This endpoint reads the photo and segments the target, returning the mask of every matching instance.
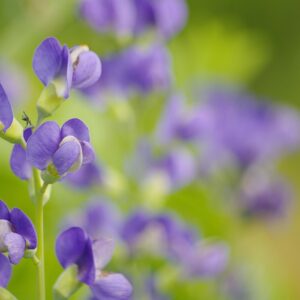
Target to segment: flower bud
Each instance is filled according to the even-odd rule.
[[[64,270],[57,280],[53,288],[53,296],[54,300],[60,300],[69,299],[83,284],[78,279],[78,267],[75,265],[71,265],[71,266]]]

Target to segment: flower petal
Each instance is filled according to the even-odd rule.
[[[55,37],[51,37],[44,40],[37,48],[34,54],[33,63],[33,68],[36,74],[43,84],[47,86],[58,74],[62,65],[62,47],[59,41]]]
[[[37,246],[37,237],[35,229],[33,224],[26,214],[24,214],[21,210],[17,208],[13,208],[10,215],[11,222],[14,228],[14,232],[17,233],[23,237],[26,241],[26,245],[28,249],[35,249]]]
[[[83,164],[88,164],[94,161],[95,159],[95,153],[91,144],[88,142],[83,141],[83,142],[79,143],[81,144],[81,146],[83,157]]]
[[[132,293],[132,286],[130,282],[121,274],[116,273],[105,275],[104,275],[100,276],[92,286],[91,288],[93,292],[93,293],[97,299],[122,300],[129,300]]]
[[[97,82],[97,81],[100,77],[101,73],[101,63],[99,58],[94,52],[90,51],[85,51],[79,55],[77,62],[75,62],[75,66],[73,75],[73,79],[72,84],[74,88],[83,89],[88,87],[92,85]]]
[[[8,234],[7,234],[4,239],[4,242],[7,247],[9,255],[10,262],[13,264],[18,264],[24,255],[25,250],[26,246],[26,242],[24,238],[20,235],[16,233],[12,232]]]
[[[12,271],[11,265],[8,260],[4,255],[0,253],[0,287],[6,287],[10,279]]]
[[[1,200],[0,201],[0,219],[8,220],[10,219],[10,215],[9,210],[6,204]]]
[[[27,145],[27,158],[30,163],[37,168],[42,170],[46,168],[50,161],[53,155],[57,151],[61,139],[60,134],[60,129],[57,123],[50,121],[41,125],[31,136],[28,140]]]
[[[72,227],[67,230],[61,233],[58,237],[56,241],[56,254],[59,261],[61,265],[66,269],[69,265],[76,264],[77,262],[83,254],[87,241],[87,237],[85,233],[81,228],[77,227]]]
[[[82,161],[82,153],[80,143],[75,139],[73,140],[64,142],[53,155],[53,163],[56,169],[61,176],[69,172],[75,171],[74,168],[77,170],[81,167]]]
[[[23,133],[24,140],[27,142],[31,135],[32,135],[33,131],[33,127],[29,127],[25,129]]]
[[[90,140],[89,131],[88,127],[84,124],[84,122],[79,119],[75,118],[68,120],[62,127],[61,132],[62,138],[66,137],[67,136],[72,136],[76,137],[79,141],[84,141],[89,142]]]
[[[13,149],[10,160],[10,164],[11,168],[15,175],[23,180],[28,180],[32,175],[32,170],[30,165],[28,161],[27,162],[26,152],[21,145],[17,144],[13,147]]]
[[[13,113],[11,105],[5,92],[1,84],[0,85],[0,131],[4,130],[5,131],[9,128],[13,121]]]
[[[92,243],[90,239],[88,239],[86,243],[85,248],[82,255],[77,263],[77,264],[79,268],[79,272],[78,277],[79,275],[79,280],[89,285],[93,284],[95,280],[96,273],[94,259],[92,247]]]
[[[55,81],[56,88],[58,95],[59,96],[65,98],[66,100],[69,96],[72,84],[73,68],[71,59],[70,52],[67,46],[64,46],[62,50],[62,63],[61,67],[57,76],[58,78],[59,79]]]
[[[101,237],[103,238],[98,238],[94,241],[92,246],[96,268],[98,270],[102,270],[107,264],[111,259],[112,257],[115,245],[114,240],[109,238],[105,238]]]

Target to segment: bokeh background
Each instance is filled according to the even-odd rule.
[[[230,250],[230,266],[241,271],[245,279],[245,288],[251,291],[251,298],[236,298],[240,300],[246,299],[265,300],[300,299],[300,266],[299,201],[299,174],[300,152],[286,155],[277,162],[278,170],[290,185],[292,190],[292,197],[287,213],[282,217],[270,220],[247,220],[227,207],[230,201],[214,181],[199,180],[161,198],[158,206],[152,198],[146,200],[127,181],[124,165],[135,148],[138,139],[152,131],[166,102],[166,96],[159,94],[136,97],[132,100],[115,102],[104,109],[93,105],[81,95],[75,92],[52,117],[61,124],[69,118],[79,117],[89,125],[93,144],[101,163],[113,173],[109,187],[97,186],[87,190],[79,190],[62,183],[54,185],[53,195],[45,210],[47,293],[51,300],[51,287],[62,270],[55,257],[55,237],[60,230],[64,218],[77,211],[83,210],[87,201],[92,197],[105,196],[125,212],[134,206],[142,205],[162,211],[169,210],[175,212],[190,225],[198,228],[204,237],[215,237],[228,243]],[[300,34],[300,2],[295,0],[277,1],[261,1],[213,0],[209,1],[187,0],[189,15],[186,27],[166,43],[172,59],[173,75],[176,89],[188,97],[193,97],[192,91],[195,86],[199,88],[214,83],[233,87],[269,101],[271,105],[289,106],[297,112],[300,108]],[[4,76],[15,91],[18,99],[14,104],[16,115],[20,121],[23,110],[31,119],[36,120],[35,103],[43,87],[32,70],[32,56],[37,45],[48,36],[54,36],[67,45],[85,44],[102,56],[125,47],[134,41],[121,41],[114,36],[97,32],[78,16],[78,1],[44,0],[1,0],[0,5],[0,74],[6,64],[22,70],[24,77],[19,78],[19,82],[10,82],[11,75]],[[12,146],[0,140],[1,153],[0,168],[0,198],[6,201],[10,207],[19,207],[34,219],[34,207],[28,195],[27,183],[19,180],[10,170],[9,159]],[[221,292],[217,280],[191,280],[187,282],[162,283],[164,291],[173,299],[235,299]],[[34,299],[35,267],[31,261],[23,260],[14,270],[9,289],[20,299]],[[109,268],[125,272],[115,259]],[[80,292],[71,299],[84,299],[86,290]]]

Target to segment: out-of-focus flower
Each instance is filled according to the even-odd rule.
[[[256,217],[271,218],[283,216],[285,212],[290,199],[290,193],[288,188],[286,184],[281,180],[277,178],[274,179],[264,172],[247,172],[243,177],[238,201],[241,208],[242,213],[246,216],[251,217]]]
[[[187,9],[186,4],[184,0],[163,0],[159,1],[147,0],[133,0],[137,11],[136,15],[135,32],[136,34],[140,34],[150,29],[154,29],[163,37],[168,38],[174,35],[181,30],[184,26],[186,22],[187,18]]]
[[[50,121],[44,123],[36,129],[32,135],[28,138],[26,152],[28,162],[33,166],[43,171],[42,176],[45,181],[49,183],[53,183],[71,172],[79,170],[82,165],[90,163],[94,160],[95,156],[94,151],[90,143],[89,131],[86,125],[79,119],[70,119],[60,128],[57,123]]]
[[[180,188],[192,182],[196,178],[197,172],[197,167],[193,156],[188,150],[179,147],[165,151],[165,153],[159,155],[155,155],[151,145],[146,141],[144,140],[139,143],[136,151],[130,161],[128,172],[137,180],[147,187],[148,183],[150,183],[153,178],[160,178],[164,186],[165,184],[165,192],[170,192]]]
[[[128,280],[121,274],[115,273],[107,273],[103,272],[103,269],[111,259],[114,248],[114,242],[110,239],[102,238],[92,241],[85,231],[78,227],[73,227],[59,234],[56,243],[56,251],[58,259],[61,264],[65,269],[73,265],[77,265],[77,272],[78,280],[90,286],[95,298],[100,299],[125,300],[130,298],[132,291],[132,287]]]
[[[121,217],[118,210],[110,203],[105,199],[94,199],[88,203],[83,213],[81,210],[80,213],[73,215],[66,219],[65,224],[68,226],[73,226],[76,224],[85,230],[89,236],[93,239],[97,239],[99,237],[114,238],[114,239],[119,237],[120,229],[122,225]]]
[[[300,120],[298,115],[289,109],[273,107],[266,102],[259,102],[249,96],[225,91],[216,90],[208,94],[206,101],[197,109],[198,120],[201,120],[201,129],[199,135],[199,140],[204,149],[221,157],[228,157],[232,159],[241,166],[245,167],[258,161],[274,159],[286,151],[294,150],[300,143],[300,139],[298,134],[300,126]],[[212,157],[210,159],[217,159]]]
[[[7,94],[8,98],[12,102],[13,106],[19,104],[26,99],[28,92],[28,83],[26,78],[21,68],[13,64],[0,59],[0,81],[4,88]]]
[[[132,0],[82,0],[80,6],[80,12],[83,18],[95,29],[101,32],[117,33],[117,35],[124,36],[130,35],[132,32],[134,27],[135,17],[136,12]]]
[[[195,277],[208,278],[215,277],[219,274],[223,272],[227,266],[229,258],[229,250],[227,246],[223,244],[219,244],[214,244],[208,245],[202,245],[200,244],[196,247],[190,249],[190,251],[185,253],[185,258],[183,262],[184,266],[184,271],[188,276]]]
[[[80,11],[83,18],[95,29],[101,32],[115,33],[120,36],[139,35],[151,30],[153,30],[162,37],[169,38],[179,32],[185,25],[187,17],[187,8],[185,0],[163,0],[159,1],[147,0],[82,0],[80,6]]]
[[[4,253],[8,252],[9,259],[11,263],[16,264],[19,262],[24,255],[26,250],[32,250],[36,249],[37,245],[37,238],[36,234],[35,229],[30,219],[18,208],[14,208],[10,211],[4,202],[0,201],[0,252]],[[8,271],[7,266],[5,269],[7,273]]]
[[[0,287],[6,287],[11,277],[12,270],[11,265],[8,259],[4,255],[0,253]]]
[[[163,91],[169,88],[171,82],[170,59],[168,52],[161,44],[157,44],[146,48],[136,47],[132,47],[123,51],[123,52],[108,57],[104,57],[102,61],[103,67],[102,75],[95,85],[93,85],[86,89],[81,90],[88,96],[96,98],[99,95],[103,97],[103,94],[107,93],[130,96],[133,93],[139,92],[146,94],[155,91]]]
[[[43,84],[47,86],[52,83],[55,86],[57,95],[66,99],[69,97],[70,90],[72,87],[77,89],[82,88],[87,88],[96,82],[99,78],[101,74],[101,63],[99,57],[86,46],[76,46],[70,49],[66,45],[62,46],[58,40],[52,37],[51,37],[44,40],[36,49],[33,60],[33,68],[36,74]]]
[[[93,160],[93,162],[82,165],[81,168],[73,173],[68,174],[65,178],[65,179],[68,183],[74,187],[79,188],[83,188],[83,189],[98,185],[102,183],[103,177],[103,170],[101,166],[95,162]]]

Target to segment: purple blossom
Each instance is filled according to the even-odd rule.
[[[0,83],[0,132],[3,131],[5,132],[11,125],[13,121],[13,113],[12,108],[5,91]]]
[[[201,124],[201,130],[199,134],[199,141],[204,149],[204,156],[213,159],[217,157],[227,157],[237,162],[240,166],[244,167],[257,161],[273,159],[287,151],[291,151],[298,147],[300,142],[298,133],[300,126],[300,120],[298,115],[289,109],[273,107],[266,102],[259,102],[249,96],[217,90],[208,94],[206,101],[197,109],[198,119]],[[214,153],[216,157],[211,157],[210,153]]]
[[[76,46],[70,49],[66,45],[62,46],[58,40],[52,37],[51,37],[44,40],[36,49],[33,60],[33,68],[36,74],[43,84],[47,87],[51,82],[55,85],[57,94],[59,97],[68,98],[71,88],[79,89],[88,87],[95,83],[99,78],[101,74],[101,63],[99,57],[94,52],[90,51],[87,46]]]
[[[81,166],[92,162],[95,157],[94,151],[90,143],[89,131],[86,125],[81,120],[74,118],[63,124],[62,128],[59,127],[57,123],[51,121],[43,123],[42,125],[38,127],[28,139],[26,153],[27,161],[33,166],[43,171],[42,175],[45,181],[52,183],[69,173],[80,169]],[[15,159],[12,159],[12,164],[17,164],[19,156],[15,156]]]
[[[114,32],[121,36],[126,35],[130,35],[134,29],[135,11],[134,6],[132,0],[82,0],[80,6],[80,12],[82,17],[95,29],[101,32]]]
[[[162,37],[168,38],[174,35],[181,30],[184,26],[186,22],[187,18],[187,9],[186,4],[184,0],[163,0],[159,1],[147,0],[133,0],[135,4],[137,12],[136,15],[135,33],[140,34],[150,29],[155,29]]]
[[[168,150],[159,155],[155,155],[153,147],[145,140],[139,143],[137,149],[129,163],[128,171],[139,181],[147,182],[150,179],[158,176],[162,178],[168,192],[171,192],[189,184],[197,177],[197,170],[194,158],[190,152],[184,148],[178,147],[171,150]]]
[[[187,8],[184,0],[163,0],[159,1],[147,0],[81,0],[80,11],[83,18],[95,29],[101,32],[108,32],[123,36],[124,35],[140,35],[150,30],[154,30],[161,36],[165,38],[169,38],[181,30],[185,25],[187,17]]]
[[[11,265],[8,259],[4,255],[0,253],[0,287],[6,287],[11,277],[12,270]]]
[[[169,88],[171,82],[170,59],[166,49],[160,44],[157,44],[146,48],[132,47],[118,54],[116,54],[102,58],[103,70],[102,75],[96,84],[86,89],[81,89],[85,94],[93,98],[101,97],[106,93],[110,93],[118,95],[126,95],[127,97],[136,92],[147,94],[154,91],[163,91]]]
[[[68,174],[65,178],[66,182],[70,184],[71,186],[84,189],[99,185],[101,185],[103,180],[103,171],[102,166],[99,166],[99,164],[95,162],[93,162],[82,165],[81,168],[73,173]]]
[[[242,182],[238,200],[242,211],[245,216],[252,217],[275,218],[284,215],[288,203],[290,199],[290,193],[288,187],[285,182],[277,178],[274,179],[269,177],[267,174],[263,173],[256,172],[249,174],[245,174]]]
[[[103,269],[111,259],[114,248],[114,243],[112,239],[100,238],[92,241],[85,231],[78,227],[73,227],[59,234],[56,243],[56,253],[59,261],[63,268],[67,268],[75,264],[78,268],[78,280],[89,285],[96,299],[126,300],[130,298],[132,291],[132,287],[128,280],[121,274],[115,273],[107,273],[103,272]]]
[[[36,249],[37,245],[37,238],[35,230],[33,225],[29,218],[18,208],[14,208],[10,211],[4,202],[0,201],[0,252],[4,253],[8,252],[9,261],[13,264],[17,264],[24,255],[26,250],[29,249],[29,250]]]

